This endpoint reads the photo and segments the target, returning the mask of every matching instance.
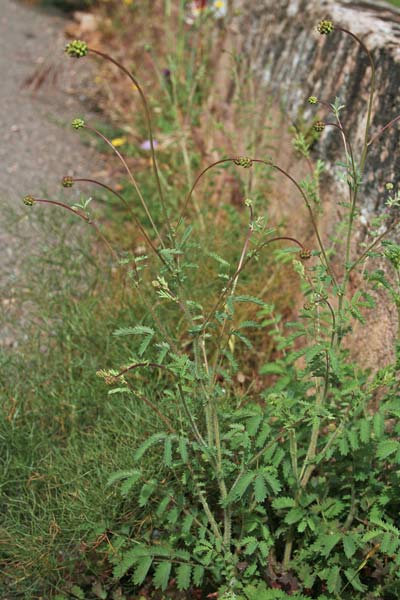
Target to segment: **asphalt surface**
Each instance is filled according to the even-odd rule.
[[[37,244],[36,235],[32,226],[32,216],[26,216],[29,209],[22,204],[23,195],[30,194],[61,199],[63,192],[59,182],[65,174],[80,175],[97,175],[104,166],[95,150],[85,144],[81,137],[70,125],[72,118],[90,115],[89,89],[94,79],[94,66],[90,61],[69,59],[63,51],[66,41],[64,34],[66,19],[63,15],[30,7],[13,0],[0,0],[0,214],[0,345],[12,347],[15,343],[15,324],[7,323],[7,316],[18,301],[15,290],[21,285],[21,263],[29,249]],[[80,192],[71,190],[72,197]]]

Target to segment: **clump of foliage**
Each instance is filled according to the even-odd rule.
[[[364,270],[367,259],[385,256],[399,278],[399,246],[383,239],[400,223],[389,211],[363,252],[353,256],[352,243],[368,151],[390,124],[371,136],[371,120],[375,91],[375,68],[371,55],[358,37],[326,20],[317,25],[321,35],[350,35],[366,52],[371,65],[371,89],[367,109],[364,145],[357,150],[341,123],[343,107],[338,101],[328,104],[311,97],[330,117],[316,119],[313,129],[320,134],[332,126],[342,139],[344,151],[343,173],[349,196],[343,200],[342,231],[330,248],[318,229],[320,161],[305,180],[300,182],[271,159],[236,156],[220,159],[202,170],[178,208],[167,203],[156,155],[150,108],[140,83],[118,60],[77,40],[66,46],[68,55],[77,58],[93,54],[112,63],[128,77],[140,96],[147,124],[152,169],[162,216],[155,220],[148,202],[126,160],[105,135],[79,118],[73,126],[97,134],[117,155],[126,170],[141,207],[142,221],[132,209],[132,217],[147,247],[146,254],[120,256],[100,231],[84,203],[74,206],[28,195],[24,201],[29,206],[40,203],[59,205],[96,228],[146,309],[142,317],[117,328],[116,338],[130,341],[125,361],[97,372],[110,388],[110,398],[124,397],[150,415],[157,430],[132,450],[131,458],[110,474],[106,489],[118,486],[121,515],[133,509],[136,517],[103,529],[103,543],[95,545],[113,567],[113,578],[131,594],[150,582],[155,589],[209,593],[222,599],[337,599],[364,598],[394,600],[399,594],[400,539],[398,494],[400,451],[398,416],[400,349],[396,361],[372,375],[352,360],[344,341],[351,336],[354,321],[365,322],[364,311],[374,309],[377,301],[370,287],[385,288],[398,306],[399,290],[382,270]],[[315,236],[315,249],[309,249],[291,232],[283,234],[270,228],[252,198],[242,198],[248,217],[236,263],[204,246],[201,234],[187,219],[192,200],[201,179],[228,165],[242,170],[261,169],[288,179],[306,207]],[[296,320],[284,324],[274,305],[246,292],[248,265],[261,262],[278,245],[283,262],[291,259],[306,301]],[[261,391],[254,391],[246,366],[246,352],[252,349],[259,330],[273,338],[278,357],[261,367],[267,383]],[[197,272],[210,261],[208,297],[200,300],[196,291]],[[68,188],[80,180],[105,188],[126,206],[124,195],[98,180],[66,177],[62,184]],[[300,134],[295,141],[296,149],[311,163],[310,146]],[[254,320],[243,320],[239,307],[247,303],[259,308]],[[357,273],[364,281],[355,291],[350,286],[351,276]],[[398,207],[397,195],[391,194],[387,204],[395,211]],[[379,397],[379,409],[370,410]],[[242,381],[248,384],[239,392]]]

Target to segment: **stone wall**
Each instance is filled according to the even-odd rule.
[[[337,96],[345,106],[342,122],[352,142],[355,153],[359,158],[364,137],[371,73],[368,56],[351,37],[339,31],[325,37],[317,33],[316,26],[321,19],[328,19],[359,36],[372,54],[376,67],[376,94],[373,108],[372,135],[400,113],[400,11],[384,2],[362,2],[322,0],[239,0],[239,10],[230,27],[229,45],[232,50],[241,53],[267,93],[271,93],[275,99],[274,106],[282,106],[282,111],[275,109],[272,120],[275,137],[274,159],[298,178],[306,174],[306,167],[293,155],[288,125],[300,119],[311,124],[317,115],[323,119],[328,115],[326,110],[311,105],[306,101],[311,94],[330,104]],[[386,198],[384,184],[389,181],[400,186],[400,122],[382,135],[370,148],[364,175],[364,183],[359,198],[360,218],[354,248],[366,235],[372,217],[384,210]],[[393,359],[393,348],[398,328],[398,315],[393,303],[383,296],[368,317],[368,326],[356,330],[353,344],[361,361],[373,368]],[[338,176],[343,169],[337,165],[337,160],[343,160],[343,150],[339,130],[327,126],[317,145],[315,157],[320,157],[326,162],[328,173],[323,186],[324,219],[320,226],[324,237],[330,234],[341,215],[338,200],[347,200],[347,187]],[[288,181],[276,180],[271,209],[285,218],[289,231],[304,232],[307,242],[313,245],[312,233],[306,231],[307,216],[294,189]],[[360,280],[352,279],[353,289],[360,284]],[[400,239],[400,227],[392,237]],[[394,217],[399,216],[399,209],[394,209]]]
[[[350,135],[357,152],[363,139],[371,72],[367,55],[351,37],[338,31],[328,36],[318,35],[315,27],[319,20],[327,18],[358,35],[369,49],[376,65],[376,81],[377,93],[375,98],[372,131],[376,131],[400,112],[400,11],[384,2],[371,2],[296,0],[240,0],[238,15],[232,25],[234,47],[245,55],[251,68],[283,108],[289,120],[295,120],[301,116],[311,120],[314,114],[325,116],[324,112],[308,105],[307,98],[312,95],[331,103],[337,96],[346,107],[343,114],[343,125]],[[388,181],[400,183],[400,154],[397,150],[400,138],[400,123],[387,131],[371,148],[366,168],[362,205],[363,212],[368,215],[380,209],[384,201],[383,184]],[[319,144],[319,151],[334,176],[336,162],[342,154],[339,131],[327,127]]]

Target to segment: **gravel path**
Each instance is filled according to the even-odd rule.
[[[0,263],[0,287],[2,315],[0,326],[0,345],[12,346],[14,338],[11,326],[4,321],[10,306],[14,301],[13,292],[14,285],[20,284],[20,263],[30,244],[35,245],[34,234],[29,235],[31,220],[26,215],[27,207],[23,207],[21,198],[28,193],[39,196],[44,193],[60,199],[63,191],[60,185],[60,180],[64,174],[98,174],[104,166],[93,148],[84,145],[79,134],[70,127],[71,120],[77,116],[88,116],[88,100],[86,96],[90,80],[88,74],[89,61],[79,61],[67,58],[63,52],[66,41],[63,32],[66,22],[62,15],[28,7],[13,0],[1,0],[0,21],[0,244],[2,259]],[[71,190],[68,200],[79,191]],[[20,244],[22,227],[24,243]],[[18,236],[14,223],[18,222]]]

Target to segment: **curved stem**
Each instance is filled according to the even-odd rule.
[[[99,186],[105,189],[117,197],[125,206],[131,213],[134,220],[135,224],[138,228],[149,245],[156,254],[165,265],[167,265],[166,261],[163,258],[159,253],[156,247],[152,241],[136,216],[132,208],[122,195],[112,188],[106,184],[97,180],[92,179],[88,178],[73,178],[73,182],[84,182],[91,183],[95,185]]]
[[[94,228],[99,236],[106,245],[115,260],[118,260],[118,256],[117,254],[103,234],[102,234],[97,225],[91,218],[79,210],[72,207],[62,202],[45,199],[33,198],[34,202],[53,205],[61,207],[79,217]]]
[[[361,255],[349,268],[348,271],[349,275],[351,272],[368,254],[388,233],[397,227],[400,223],[400,219],[397,219],[394,223],[381,234],[376,239]]]
[[[255,159],[249,158],[249,162],[263,164],[277,170],[291,181],[297,188],[304,200],[309,213],[313,228],[318,241],[319,246],[325,261],[325,265],[331,277],[333,282],[337,285],[336,279],[330,267],[328,258],[325,251],[318,229],[316,221],[308,199],[304,191],[295,179],[286,171],[272,162],[260,159]],[[205,173],[216,166],[226,162],[235,162],[237,158],[231,157],[219,160],[206,167],[197,177],[193,185],[186,198],[177,227],[178,228],[181,223],[191,197],[196,186]]]
[[[331,349],[333,347],[336,329],[336,319],[334,310],[332,306],[329,301],[325,298],[321,300],[327,305],[331,315],[332,321],[331,341],[330,346],[331,344]]]
[[[335,276],[330,267],[329,261],[321,238],[319,232],[315,217],[310,204],[307,196],[304,191],[296,180],[285,170],[279,166],[274,164],[274,163],[258,159],[254,159],[253,162],[265,164],[267,166],[269,166],[277,170],[292,182],[300,193],[305,203],[309,213],[310,218],[314,231],[318,241],[318,244],[324,258],[326,268],[334,283],[337,285]]]
[[[339,121],[338,123],[325,122],[325,126],[330,126],[336,128],[341,132],[344,142],[346,154],[350,157],[351,165],[353,172],[354,176],[356,176],[356,169],[354,157],[349,137],[348,137],[346,132]],[[348,148],[348,153],[347,150],[347,146]]]
[[[177,385],[181,400],[188,418],[192,427],[193,432],[198,442],[206,448],[208,447],[202,436],[198,429],[193,416],[185,400],[182,388],[179,383]],[[116,375],[118,378],[131,371],[143,367],[151,367],[157,369],[163,370],[168,372],[172,375],[175,375],[173,371],[164,365],[146,361],[139,363],[135,363],[125,368]]]
[[[365,130],[364,145],[360,162],[360,174],[363,171],[367,155],[369,145],[368,140],[372,114],[372,108],[375,90],[375,65],[372,56],[371,52],[369,50],[359,37],[352,32],[346,29],[341,27],[337,27],[336,29],[343,32],[351,37],[357,42],[367,55],[370,63],[371,69],[371,82],[368,106],[367,114],[367,118]]]
[[[321,422],[323,418],[319,413],[315,417],[310,438],[309,444],[303,464],[300,474],[300,486],[304,491],[315,468],[314,460],[315,460],[318,441],[320,433]],[[317,394],[315,406],[318,412],[323,406],[327,397],[329,386],[330,360],[328,353],[325,349],[326,369],[324,380],[324,387],[322,392]]]
[[[184,205],[180,215],[176,229],[177,230],[180,226],[182,222],[185,213],[194,191],[198,183],[205,173],[206,173],[211,169],[221,164],[235,160],[234,158],[225,158],[227,159],[222,159],[215,162],[206,167],[197,177],[192,186],[189,192],[186,197]]]
[[[126,75],[128,76],[138,91],[142,101],[145,112],[149,136],[150,145],[153,169],[156,181],[158,192],[163,210],[165,219],[170,233],[171,235],[171,228],[160,180],[158,167],[155,154],[154,142],[150,109],[145,95],[142,88],[136,78],[132,74],[132,73],[116,60],[107,54],[89,47],[87,52],[97,55],[113,64]]]
[[[127,380],[126,383],[128,387],[133,393],[137,397],[145,403],[163,422],[166,426],[169,432],[173,434],[177,433],[173,427],[170,421],[161,412],[149,399],[135,391],[135,390]]]
[[[390,127],[399,120],[400,120],[400,115],[399,115],[393,119],[389,122],[380,130],[372,136],[367,145],[369,146],[379,137]]]
[[[116,154],[123,165],[129,176],[139,197],[139,198],[148,218],[159,241],[162,247],[165,248],[164,244],[156,226],[152,218],[146,203],[134,176],[133,175],[123,156],[107,137],[95,128],[85,124],[83,127],[94,133],[100,137]]]
[[[210,321],[212,317],[224,301],[230,291],[234,281],[252,259],[255,253],[257,253],[265,247],[271,243],[278,241],[284,240],[291,241],[298,245],[302,251],[305,247],[296,239],[292,237],[286,236],[277,236],[279,237],[272,238],[260,244],[255,249],[253,254],[245,259],[241,266],[231,277],[228,281],[226,286],[223,292],[209,313],[205,320],[203,324],[203,330]]]
[[[234,295],[243,263],[247,252],[251,237],[254,231],[253,222],[253,209],[251,205],[249,205],[249,223],[245,239],[239,261],[238,266],[236,270],[237,274],[232,284],[230,292],[230,296]],[[222,361],[222,342],[224,335],[228,317],[228,314],[224,318],[220,331],[219,336],[220,343],[217,347],[214,361],[213,376],[213,384],[215,385],[217,376],[217,372]]]

